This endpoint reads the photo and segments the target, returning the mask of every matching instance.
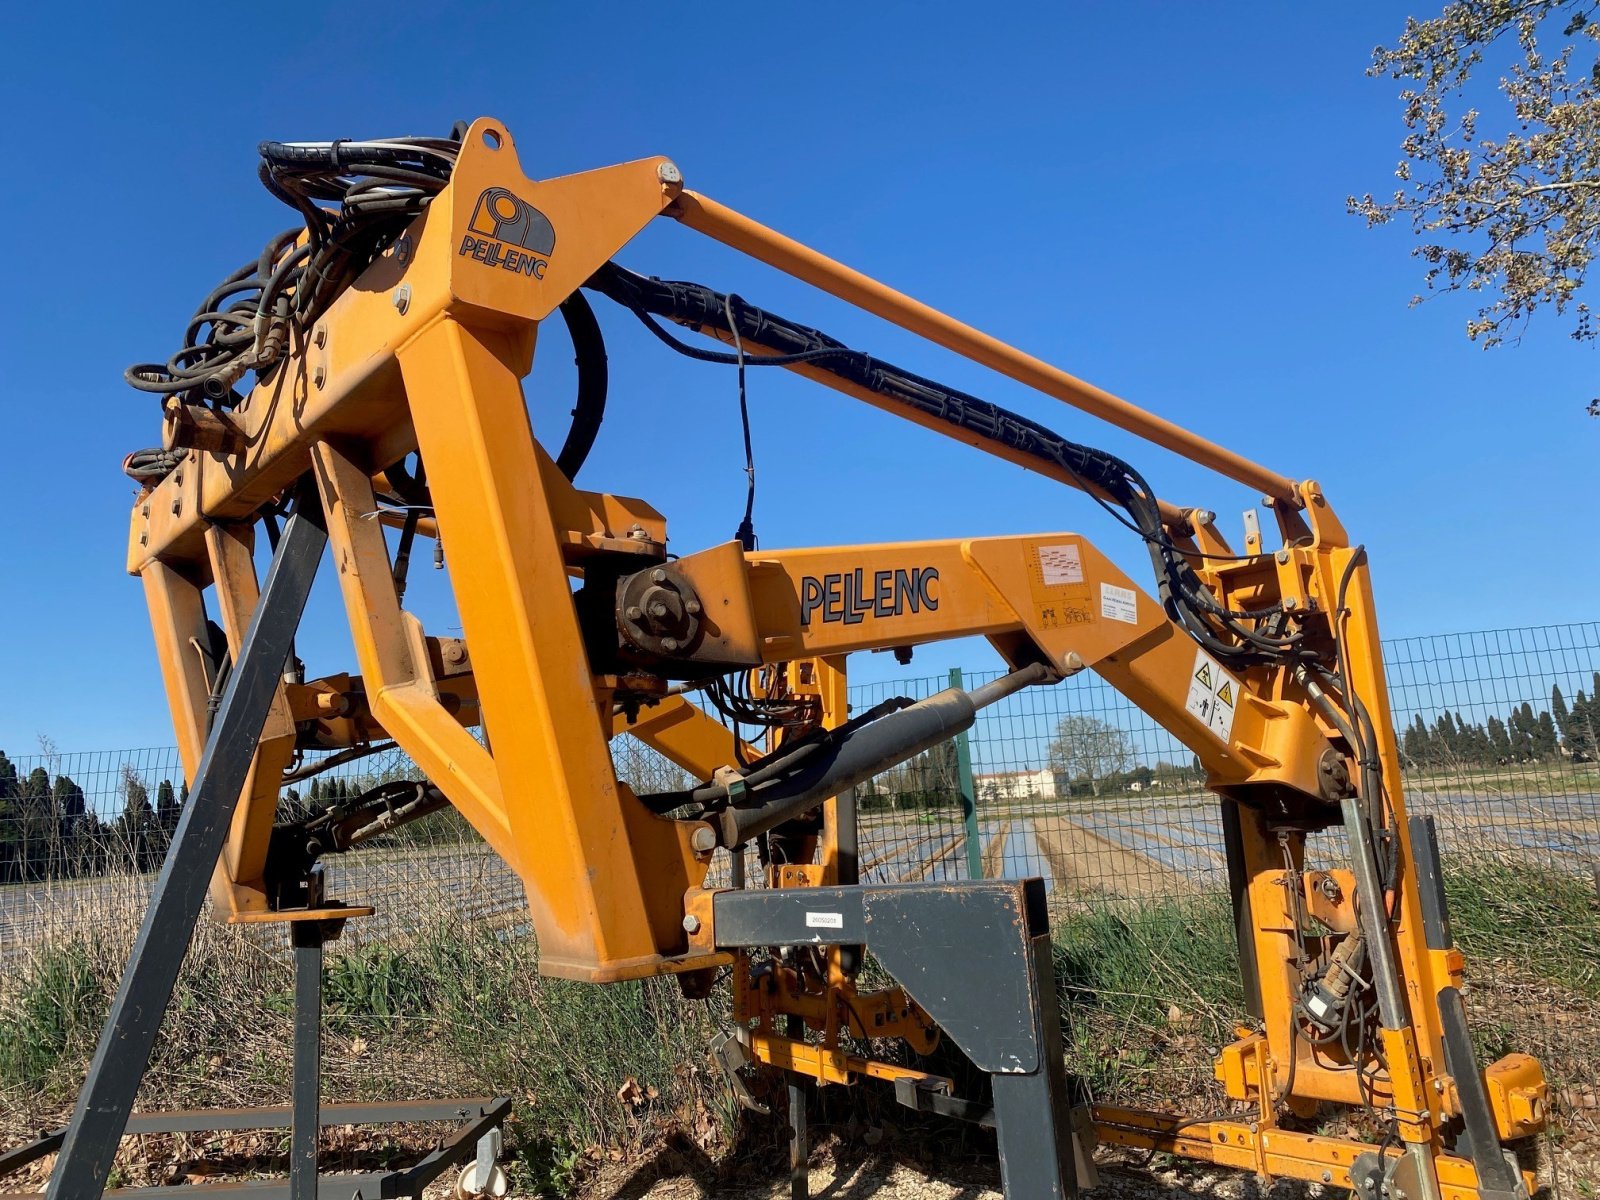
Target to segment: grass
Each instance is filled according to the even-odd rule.
[[[670,979],[599,987],[541,978],[532,941],[442,919],[399,944],[344,940],[330,944],[325,977],[325,1080],[329,1100],[503,1092],[517,1101],[508,1143],[520,1189],[562,1193],[596,1153],[631,1155],[680,1130],[708,1149],[727,1149],[737,1124],[727,1089],[705,1051],[720,1010],[682,1000]],[[1244,1009],[1229,905],[1221,895],[1190,895],[1061,907],[1054,917],[1055,960],[1069,1064],[1093,1098],[1199,1111],[1218,1097],[1210,1063]],[[1558,1080],[1594,1078],[1592,1039],[1584,1033],[1596,1016],[1600,904],[1587,880],[1485,858],[1451,862],[1447,882],[1457,941],[1467,956],[1479,1050],[1492,1057],[1515,1047],[1540,1054]],[[140,1106],[281,1103],[288,1088],[292,975],[282,949],[206,924],[195,934]],[[101,921],[83,931],[55,938],[0,976],[0,1140],[63,1118],[75,1094],[125,959],[134,923]]]
[[[1244,1010],[1230,910],[1226,897],[1203,895],[1152,899],[1127,906],[1101,906],[1058,914],[1052,930],[1067,1057],[1089,1094],[1099,1100],[1138,1098],[1171,1102],[1208,1090],[1211,1054],[1231,1036],[1232,1023]]]
[[[1467,857],[1452,865],[1444,878],[1455,940],[1469,960],[1501,965],[1524,977],[1552,983],[1591,999],[1600,999],[1600,894],[1592,880],[1558,871],[1541,870],[1491,857]]]

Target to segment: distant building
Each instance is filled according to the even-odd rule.
[[[1058,796],[1055,774],[1049,767],[1036,770],[1023,770],[975,774],[974,779],[978,800],[1054,799]]]

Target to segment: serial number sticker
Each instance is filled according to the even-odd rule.
[[[1239,693],[1239,681],[1204,650],[1197,650],[1185,708],[1198,718],[1223,742],[1229,742]]]
[[[843,925],[843,918],[842,913],[828,912],[806,912],[806,925],[810,928],[819,928],[842,929]]]
[[[1101,616],[1108,619],[1131,624],[1137,624],[1137,593],[1132,589],[1102,582],[1100,586],[1100,610]]]
[[[1046,586],[1057,586],[1082,583],[1084,578],[1079,545],[1075,544],[1041,545],[1038,551],[1042,580]]]

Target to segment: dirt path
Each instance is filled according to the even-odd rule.
[[[997,878],[1002,874],[1004,853],[1009,837],[1012,824],[1011,820],[1004,820],[982,853],[984,878]]]
[[[1064,892],[1104,892],[1113,887],[1122,896],[1169,895],[1181,881],[1181,876],[1149,858],[1122,848],[1069,822],[1061,821],[1047,832],[1036,822],[1034,828],[1035,838],[1058,886]]]

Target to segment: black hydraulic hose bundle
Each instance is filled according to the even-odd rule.
[[[342,291],[402,234],[407,226],[449,182],[465,127],[459,125],[449,138],[403,137],[370,141],[339,140],[321,143],[261,142],[259,175],[269,192],[301,213],[304,224],[273,236],[256,258],[236,269],[207,295],[186,324],[182,346],[164,362],[138,363],[125,370],[125,381],[138,390],[218,408],[232,407],[241,397],[235,386],[252,370],[258,380],[266,378]],[[574,345],[579,380],[571,426],[556,462],[568,480],[575,477],[591,449],[603,419],[608,385],[607,361],[601,330],[585,297],[576,292],[559,306]],[[175,467],[183,452],[149,449],[130,455],[124,469],[140,482],[158,481]]]
[[[730,305],[727,296],[703,285],[641,276],[612,262],[599,269],[585,284],[633,312],[654,335],[675,350],[699,361],[728,365],[767,366],[806,365],[1070,473],[1092,494],[1105,493],[1128,515],[1120,518],[1147,543],[1155,566],[1163,608],[1212,654],[1235,667],[1278,662],[1304,652],[1298,635],[1278,636],[1259,627],[1282,617],[1278,606],[1250,612],[1227,610],[1212,597],[1162,523],[1155,493],[1134,467],[1110,453],[1070,441],[1041,424],[996,404],[850,348],[821,331],[742,302]],[[697,331],[721,334],[761,346],[766,354],[731,354],[685,344],[658,324],[657,316]]]
[[[317,143],[262,142],[259,147],[261,180],[271,193],[300,212],[305,224],[272,237],[257,257],[238,268],[210,292],[187,323],[182,346],[164,362],[136,364],[125,371],[126,382],[137,389],[225,407],[237,401],[234,385],[248,372],[267,375],[290,349],[292,331],[309,327],[340,292],[383,252],[448,182],[459,150],[459,138],[405,138]]]

